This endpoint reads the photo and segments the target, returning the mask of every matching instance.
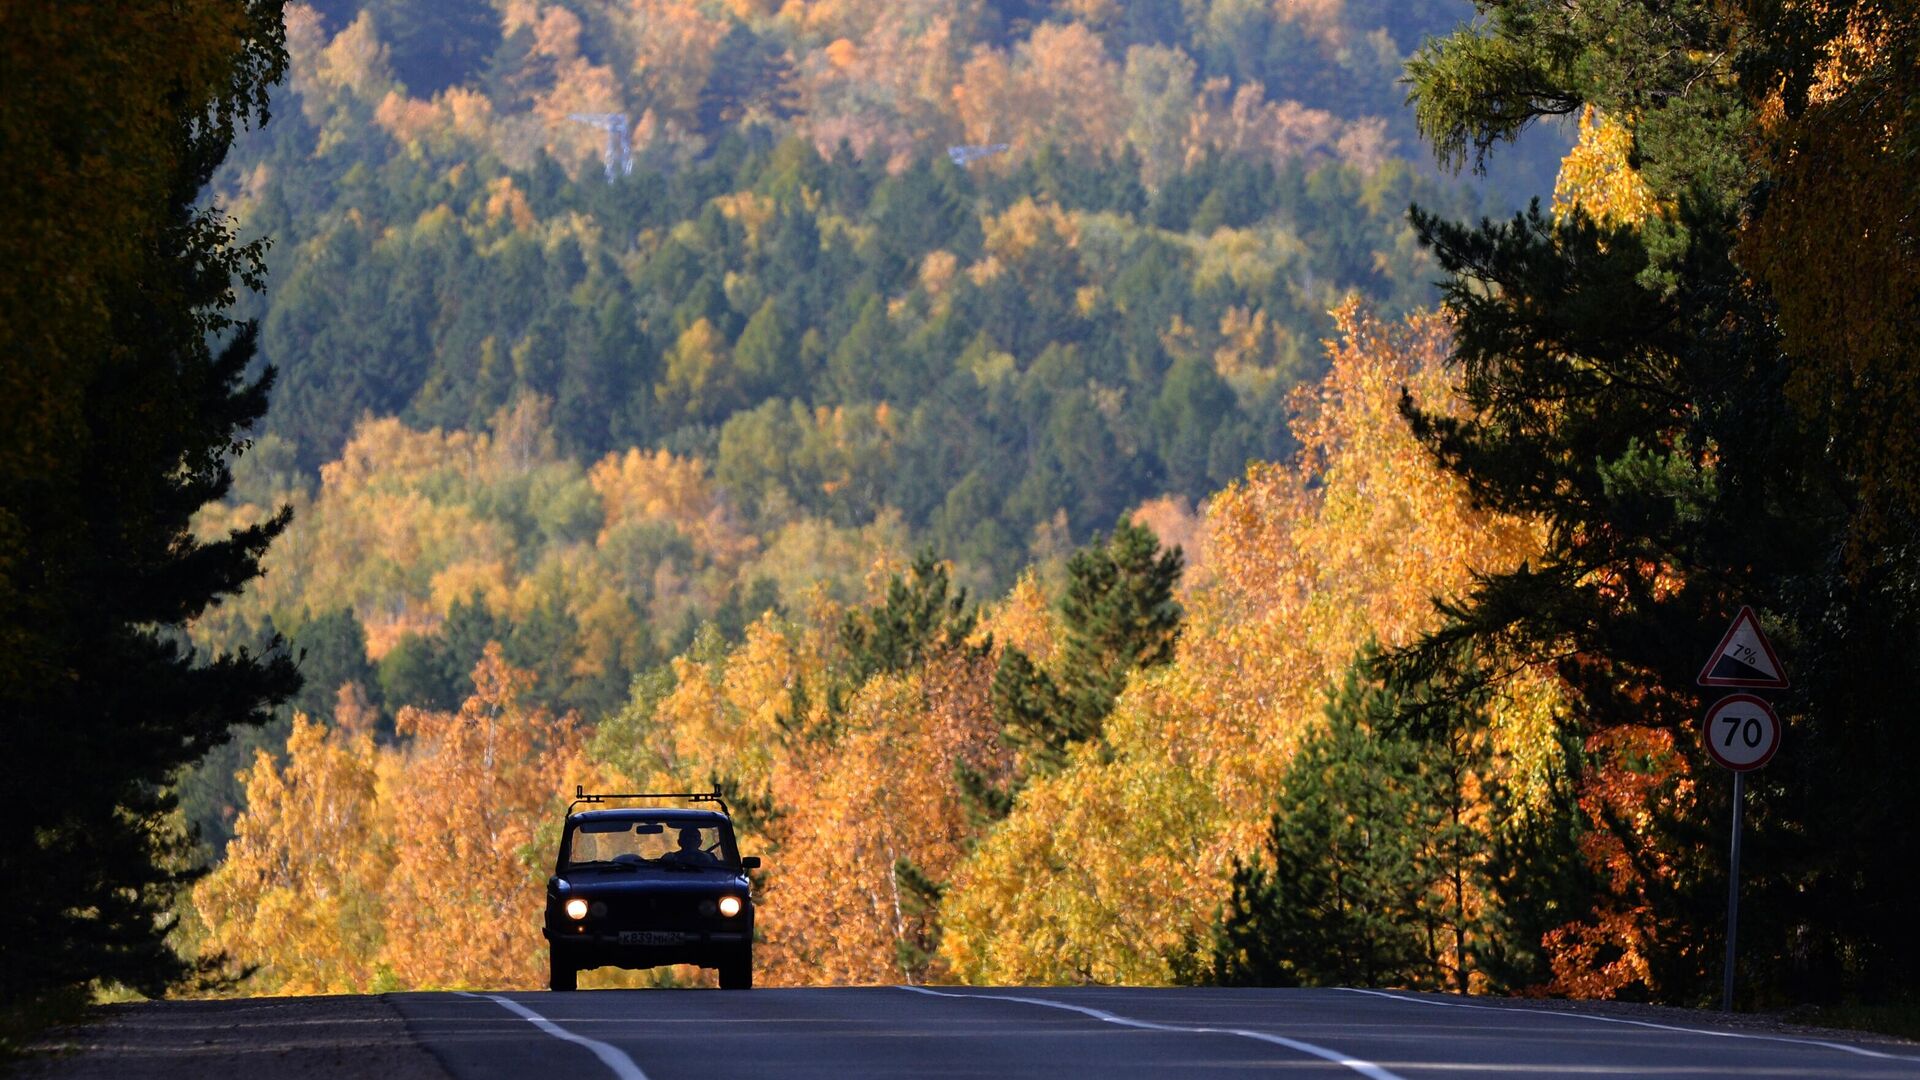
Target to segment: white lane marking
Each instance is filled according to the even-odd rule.
[[[1280,1046],[1343,1066],[1371,1080],[1405,1080],[1398,1075],[1376,1064],[1309,1043],[1263,1032],[1246,1029],[1164,1024],[1125,1017],[1099,1009],[1041,998],[994,994],[966,994],[938,991],[919,986],[901,985],[898,989],[939,997],[1022,1003],[1076,1012],[1118,1026],[1175,1033],[1232,1035]]]
[[[1335,989],[1409,1003],[1451,1008],[1501,1012],[1511,1015],[1528,1015],[1562,1017],[1633,1026],[1698,1035],[1737,1039],[1789,1043],[1838,1050],[1871,1058],[1907,1062],[1920,1062],[1920,1056],[1894,1054],[1843,1043],[1800,1037],[1736,1032],[1688,1027],[1653,1022],[1567,1011],[1542,1009],[1537,1010],[1436,1000],[1367,989],[1340,987]]]
[[[490,1000],[511,1012],[522,1017],[550,1036],[583,1046],[595,1054],[619,1080],[647,1080],[646,1075],[626,1053],[609,1044],[578,1035],[567,1030],[533,1010],[502,996],[455,991],[462,996]]]

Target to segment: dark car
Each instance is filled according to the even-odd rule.
[[[751,988],[754,909],[748,870],[759,866],[759,859],[739,857],[731,820],[719,793],[699,794],[590,795],[578,790],[562,835],[554,875],[548,882],[544,932],[550,947],[550,990],[575,990],[579,971],[608,965],[636,969],[686,963],[718,970],[722,989]],[[580,805],[638,799],[674,799],[713,804],[719,809],[638,807],[579,810]]]

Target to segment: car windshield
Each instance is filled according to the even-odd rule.
[[[738,859],[725,831],[719,824],[652,819],[624,819],[582,821],[573,829],[563,867],[571,868],[586,865],[606,865],[672,869],[692,869],[738,865]]]

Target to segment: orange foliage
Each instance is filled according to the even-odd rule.
[[[641,109],[688,123],[697,114],[699,94],[712,69],[714,50],[729,29],[726,21],[709,17],[695,5],[675,0],[633,0],[617,24],[635,60],[629,77]]]
[[[397,729],[409,741],[399,748],[376,749],[351,686],[342,690],[342,718],[357,734],[296,719],[284,770],[263,753],[243,775],[248,801],[226,859],[193,893],[211,943],[239,964],[260,965],[248,988],[269,993],[335,993],[456,986],[533,987],[545,979],[538,915],[554,826],[571,783],[597,783],[603,770],[584,761],[576,722],[524,704],[533,676],[505,664],[498,644],[490,644],[474,673],[475,691],[455,714],[403,709]]]
[[[1011,59],[997,51],[981,49],[968,61],[951,93],[968,142],[1007,142],[1029,150],[1050,141],[1076,146],[1112,146],[1123,136],[1123,121],[1112,108],[1121,99],[1120,71],[1096,36],[1080,24],[1046,24],[1036,27],[1030,39],[1017,46]]]
[[[384,887],[385,958],[395,977],[405,986],[501,986],[531,988],[544,980],[538,918],[547,849],[535,840],[560,811],[569,782],[584,775],[576,722],[525,706],[521,699],[532,686],[531,676],[506,665],[498,645],[491,644],[474,672],[475,692],[455,714],[403,709],[396,726],[414,740],[382,794],[392,808],[393,870]]]
[[[1180,548],[1185,556],[1185,567],[1178,587],[1178,594],[1183,598],[1209,579],[1210,573],[1204,560],[1206,549],[1206,523],[1182,495],[1168,495],[1148,500],[1137,507],[1128,516],[1131,521],[1152,531],[1163,548]]]
[[[1654,834],[1654,818],[1692,818],[1697,785],[1671,731],[1614,726],[1588,738],[1585,749],[1595,763],[1582,782],[1578,804],[1592,827],[1581,836],[1581,849],[1589,865],[1602,875],[1608,893],[1591,913],[1551,931],[1544,942],[1554,975],[1547,992],[1579,998],[1611,998],[1635,983],[1652,995],[1660,992],[1650,959],[1689,941],[1688,928],[1670,925],[1655,914],[1647,892],[1671,888],[1690,854],[1659,849]]]
[[[848,707],[845,734],[835,743],[806,746],[777,778],[774,794],[784,813],[775,829],[779,845],[778,867],[770,876],[762,924],[766,942],[763,962],[769,982],[810,983],[924,981],[944,976],[940,966],[913,957],[926,952],[934,939],[934,914],[905,890],[896,864],[904,859],[932,881],[944,881],[964,855],[974,834],[952,776],[960,762],[990,777],[1004,777],[1011,761],[999,742],[989,697],[994,667],[990,657],[950,651],[906,676],[882,676],[865,684]]]

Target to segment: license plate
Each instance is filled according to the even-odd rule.
[[[618,942],[623,945],[662,946],[684,944],[688,935],[672,932],[648,931],[621,931],[618,936]]]

